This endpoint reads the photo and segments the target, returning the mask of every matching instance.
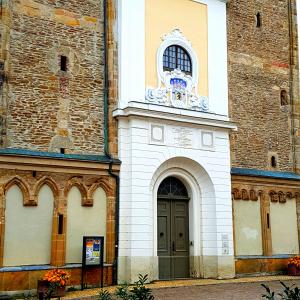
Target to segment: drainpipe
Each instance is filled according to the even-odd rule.
[[[108,46],[109,44],[107,38],[108,27],[107,18],[108,17],[107,10],[107,4],[108,4],[107,0],[103,0],[103,7],[104,29],[104,89],[104,153],[110,160],[109,168],[108,173],[115,179],[116,185],[116,196],[115,219],[115,259],[113,265],[113,284],[117,284],[118,263],[118,259],[119,233],[119,208],[120,188],[119,190],[120,180],[119,175],[115,174],[112,170],[113,164],[114,163],[111,154],[109,150],[109,143],[108,139],[109,135],[108,117],[109,111],[108,107],[109,105],[108,100],[109,92],[108,55]]]
[[[292,5],[291,0],[287,0],[288,14],[288,18],[289,40],[289,94],[290,98],[291,116],[291,123],[292,145],[293,165],[293,169],[294,173],[296,172],[297,168],[296,156],[295,133],[295,122],[294,117],[295,119],[294,96],[294,74],[293,70],[294,64],[294,47],[293,28],[294,24],[293,20],[293,16]]]

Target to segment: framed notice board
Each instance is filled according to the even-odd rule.
[[[95,267],[100,267],[101,269],[101,287],[103,287],[103,267],[104,261],[103,263],[104,257],[104,237],[102,236],[85,236],[83,237],[82,258],[82,288],[83,290],[84,282],[84,273],[85,275],[87,269]]]

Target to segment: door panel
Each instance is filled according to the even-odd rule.
[[[176,200],[171,202],[172,204],[172,216],[173,220],[172,229],[172,239],[175,243],[175,248],[173,252],[173,278],[185,278],[189,277],[189,237],[188,206],[188,202],[184,201]]]
[[[171,270],[170,235],[170,214],[171,210],[169,201],[162,201],[164,200],[158,202],[158,229],[157,233],[158,243],[159,268],[160,279],[169,279],[171,276]]]
[[[158,199],[158,229],[157,233],[158,243],[159,269],[159,279],[185,278],[189,278],[189,230],[188,207],[188,201],[184,200],[168,199]]]

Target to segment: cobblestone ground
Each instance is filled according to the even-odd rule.
[[[254,282],[250,283],[229,283],[212,285],[202,286],[174,287],[170,288],[154,289],[153,293],[155,297],[155,300],[193,300],[195,299],[204,300],[259,300],[266,299],[261,296],[265,291],[260,282]],[[279,281],[274,281],[272,282],[267,282],[270,288],[276,292],[281,292],[281,285]],[[300,288],[300,280],[291,280],[287,281],[283,281],[290,286],[293,282]],[[281,299],[279,296],[277,299]]]
[[[233,299],[244,300],[251,300],[262,299],[261,294],[266,291],[261,287],[261,283],[267,283],[274,292],[282,291],[280,281],[284,282],[290,287],[293,283],[300,287],[300,277],[296,277],[284,275],[280,275],[278,276],[271,276],[249,277],[222,280],[210,279],[192,279],[168,281],[156,281],[146,286],[151,289],[155,297],[155,300],[166,300],[170,299],[175,300],[189,300],[193,299],[208,300],[218,299],[225,300]],[[62,298],[63,300],[96,299],[100,291],[101,290],[98,288],[81,291],[68,292],[66,296]],[[112,286],[104,289],[111,293],[115,292],[117,286]]]

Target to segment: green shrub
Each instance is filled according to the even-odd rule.
[[[285,283],[281,282],[280,282],[283,287],[283,291],[280,293],[278,293],[278,296],[280,296],[282,300],[300,300],[300,289],[296,286],[294,284],[290,286],[287,286]],[[267,285],[263,284],[260,284],[265,288],[266,292],[266,293],[261,296],[264,298],[265,298],[269,300],[275,300],[275,293],[272,291],[270,289]]]
[[[99,294],[99,300],[112,300],[112,298],[110,294],[107,290],[101,290]]]
[[[148,279],[148,275],[143,276],[139,273],[139,280],[135,282],[132,288],[130,288],[128,284],[124,283],[124,284],[118,287],[114,295],[119,299],[128,300],[154,300],[154,296],[152,294],[150,289],[145,286],[146,283]],[[99,295],[99,300],[112,300],[113,298],[111,294],[107,291],[102,289]]]

